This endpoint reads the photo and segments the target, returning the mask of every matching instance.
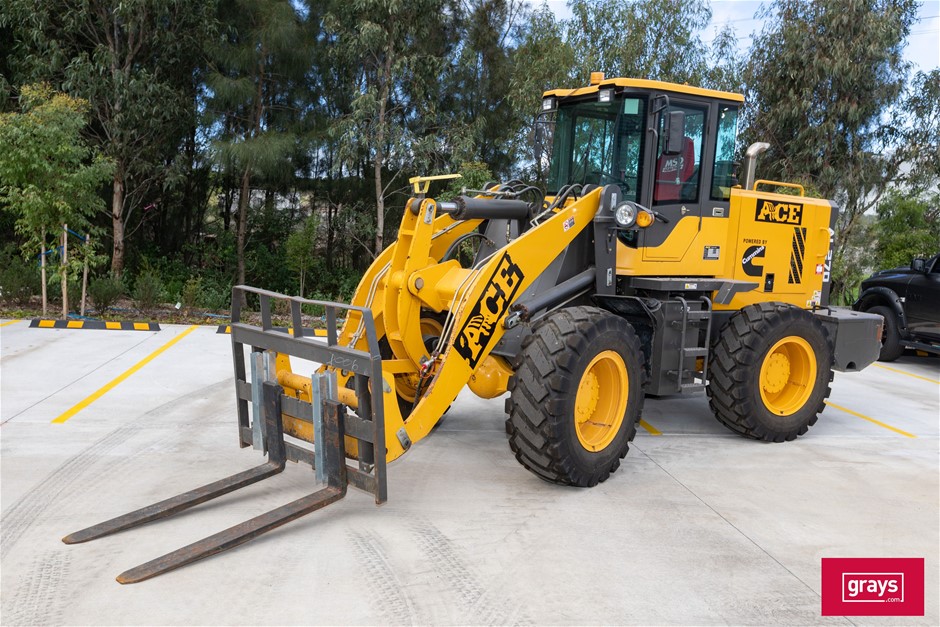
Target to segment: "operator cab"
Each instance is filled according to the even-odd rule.
[[[679,261],[697,233],[699,217],[728,217],[731,188],[737,184],[734,169],[738,109],[743,102],[742,95],[655,81],[622,78],[604,79],[602,73],[593,73],[590,86],[572,90],[558,89],[544,92],[538,135],[550,153],[537,161],[548,165],[547,186],[548,195],[562,194],[569,185],[618,185],[624,198],[654,210],[660,219],[647,228],[622,233],[621,240],[628,247],[642,249],[643,260]],[[670,246],[661,246],[671,236]]]

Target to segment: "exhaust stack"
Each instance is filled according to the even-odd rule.
[[[749,190],[753,189],[755,181],[755,177],[757,157],[770,148],[769,143],[763,142],[755,142],[748,147],[745,156],[745,177],[743,187]]]

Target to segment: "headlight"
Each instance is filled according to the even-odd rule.
[[[637,215],[637,210],[636,205],[630,202],[623,202],[616,207],[614,211],[614,216],[616,221],[620,227],[627,228],[633,226],[636,221]]]

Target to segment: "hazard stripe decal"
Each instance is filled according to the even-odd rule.
[[[792,243],[792,250],[790,262],[790,271],[788,279],[788,284],[797,284],[802,283],[802,277],[805,252],[805,247],[806,227],[795,227]]]

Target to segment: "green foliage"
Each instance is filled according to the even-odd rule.
[[[298,295],[305,296],[305,281],[308,271],[314,262],[318,236],[319,218],[313,213],[303,223],[301,229],[292,232],[286,241],[286,261],[289,267],[297,274],[299,285]]]
[[[180,294],[180,302],[184,313],[187,315],[195,308],[200,301],[203,289],[202,284],[202,279],[198,276],[194,276],[189,278],[184,285]]]
[[[774,145],[760,163],[761,177],[805,183],[843,208],[834,254],[834,298],[844,298],[871,263],[870,243],[906,248],[903,239],[921,231],[904,211],[882,209],[884,228],[866,224],[885,190],[897,185],[916,198],[940,182],[940,71],[918,74],[902,93],[906,76],[901,54],[912,20],[916,0],[775,0],[747,60],[739,54],[735,33],[726,26],[708,46],[703,40],[710,13],[708,0],[572,0],[569,19],[559,20],[546,2],[532,7],[522,0],[355,0],[214,0],[188,3],[175,0],[90,0],[71,4],[8,0],[0,16],[0,112],[14,109],[17,85],[45,79],[69,96],[26,87],[15,115],[21,120],[58,111],[31,136],[11,134],[10,114],[0,113],[0,203],[11,197],[28,213],[4,211],[0,219],[0,239],[15,239],[31,257],[67,222],[73,230],[92,233],[95,246],[108,242],[94,228],[113,228],[113,270],[122,270],[126,242],[127,274],[160,278],[166,297],[192,308],[226,309],[233,281],[324,298],[348,298],[376,250],[393,238],[414,175],[460,172],[465,176],[437,195],[444,199],[493,179],[543,180],[544,163],[533,161],[535,119],[543,90],[584,85],[590,72],[683,82],[729,91],[748,89],[741,146],[758,139]],[[107,154],[113,166],[81,195],[69,191],[63,154],[84,167],[103,168],[93,153]],[[97,251],[71,247],[67,280],[74,281],[86,253],[95,266]],[[91,143],[83,156],[69,148],[83,136]],[[55,187],[60,203],[38,190]],[[50,255],[50,281],[60,270]]]
[[[577,83],[586,85],[592,71],[603,71],[609,76],[629,76],[680,83],[701,84],[707,75],[707,48],[697,33],[709,23],[711,11],[706,0],[649,0],[642,2],[624,2],[620,0],[574,0],[569,3],[573,16],[568,26],[568,40],[575,53]]]
[[[124,242],[126,226],[141,218],[147,195],[168,185],[166,162],[171,161],[195,116],[194,65],[200,62],[200,51],[214,30],[214,2],[181,2],[174,0],[90,0],[79,3],[49,3],[30,0],[8,0],[5,15],[14,30],[13,67],[26,80],[47,80],[92,104],[89,111],[95,123],[87,129],[97,149],[114,162],[112,203],[113,243],[112,271],[119,275],[123,270]]]
[[[860,228],[862,214],[871,209],[898,174],[905,155],[894,149],[905,123],[906,111],[895,108],[902,95],[908,69],[902,53],[917,10],[916,0],[818,0],[810,4],[801,0],[777,0],[766,11],[765,29],[755,38],[746,74],[748,100],[745,141],[767,141],[772,146],[760,163],[760,178],[811,181],[823,196],[834,200],[842,209],[836,227],[832,288],[835,297],[852,286],[854,266],[846,262],[857,256],[848,248],[860,239],[853,233]],[[883,124],[887,116],[895,117],[895,124]]]
[[[125,286],[123,280],[119,277],[115,277],[110,276],[99,277],[90,281],[88,287],[88,295],[93,306],[98,315],[105,315],[110,308],[114,306],[123,295],[125,290]]]
[[[39,293],[41,288],[39,271],[35,264],[24,260],[17,253],[15,245],[6,245],[0,252],[0,298],[5,303],[23,306],[28,305],[31,297]]]
[[[135,305],[140,311],[145,312],[152,309],[161,302],[164,292],[164,284],[160,277],[154,270],[147,268],[142,271],[137,277],[134,285],[133,296]]]
[[[55,91],[45,84],[23,86],[20,93],[20,112],[0,114],[0,207],[14,214],[16,232],[21,237],[23,254],[31,257],[43,249],[60,233],[62,224],[68,223],[73,230],[91,231],[90,216],[104,205],[97,193],[99,185],[110,176],[111,165],[86,145],[81,135],[86,123],[87,102]]]
[[[479,162],[465,162],[461,164],[458,172],[462,177],[452,180],[445,191],[437,195],[437,198],[444,200],[451,200],[462,194],[466,190],[482,190],[487,182],[493,182],[493,175],[489,168],[485,163]]]
[[[877,240],[875,248],[878,269],[909,266],[913,258],[928,258],[940,252],[940,195],[934,194],[929,202],[895,192],[888,195],[877,207],[878,219],[874,229]]]

